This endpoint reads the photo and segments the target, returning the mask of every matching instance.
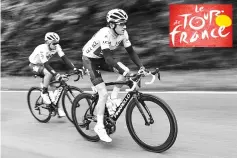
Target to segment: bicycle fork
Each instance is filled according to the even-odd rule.
[[[135,102],[137,107],[141,114],[144,119],[145,123],[146,126],[150,126],[149,125],[154,123],[154,120],[147,106],[144,101],[139,100],[141,99],[138,100],[138,96],[137,95],[133,95],[133,98]],[[144,110],[141,108],[143,107],[147,113],[149,117],[149,121],[148,122],[146,115],[145,117]]]

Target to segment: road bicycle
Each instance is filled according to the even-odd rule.
[[[126,81],[120,82],[111,82],[105,83],[107,86],[120,84],[129,86],[131,89],[126,89],[127,93],[121,103],[116,109],[115,114],[109,115],[107,107],[105,107],[104,122],[105,127],[106,131],[109,135],[113,134],[116,130],[116,123],[126,106],[127,108],[125,116],[127,128],[130,134],[137,144],[143,148],[149,151],[160,153],[165,151],[169,149],[174,143],[176,139],[178,131],[178,127],[177,123],[176,118],[172,110],[166,102],[160,98],[156,96],[150,94],[146,94],[138,91],[139,85],[141,78],[151,74],[152,80],[149,82],[145,82],[145,84],[152,84],[155,80],[155,75],[157,74],[160,81],[160,73],[158,68],[152,72],[146,73],[146,75],[138,73],[132,76],[129,76]],[[95,111],[95,107],[98,101],[99,96],[95,89],[95,93],[81,93],[74,99],[72,107],[72,116],[74,125],[79,133],[85,138],[90,141],[96,142],[100,140],[97,134],[93,130],[93,126],[97,123]],[[158,132],[155,130],[159,130]]]
[[[76,73],[72,73],[70,74],[66,74],[62,75],[63,79],[60,81],[51,81],[49,85],[56,88],[55,92],[49,91],[50,101],[51,99],[51,104],[48,105],[44,103],[42,97],[41,98],[42,84],[41,87],[31,87],[28,92],[27,99],[29,108],[31,113],[34,117],[34,118],[40,122],[45,123],[46,123],[50,120],[52,116],[59,116],[58,113],[58,106],[60,98],[62,99],[62,106],[65,113],[68,119],[73,123],[73,121],[71,115],[71,106],[74,99],[78,94],[83,92],[80,88],[73,86],[71,86],[66,83],[69,79],[69,75],[70,77]],[[73,81],[78,81],[80,78],[81,74],[76,74],[78,78]],[[43,78],[44,77],[35,75],[35,77],[41,77],[43,80]]]

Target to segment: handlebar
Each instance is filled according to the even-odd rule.
[[[128,91],[133,91],[137,86],[142,76],[143,77],[148,76],[152,76],[152,78],[150,82],[145,82],[146,85],[154,83],[155,79],[155,77],[156,73],[158,78],[160,81],[160,75],[159,68],[157,68],[153,71],[150,71],[143,74],[140,74],[139,72],[136,74],[131,76],[127,76],[127,78],[133,82],[133,84],[132,88],[128,89],[125,90]]]
[[[63,74],[67,77],[69,77],[76,74],[77,76],[77,78],[73,81],[77,81],[81,78],[79,77],[82,77],[82,74],[76,73],[75,72],[68,74]]]
[[[56,83],[60,83],[59,86],[54,86],[57,88],[59,88],[61,86],[63,86],[61,85],[68,81],[70,76],[75,75],[77,75],[77,78],[73,81],[75,82],[79,80],[80,78],[81,76],[82,78],[82,74],[73,72],[74,73],[65,74],[61,75],[63,76],[62,80],[58,81],[55,81],[51,82],[51,84]]]

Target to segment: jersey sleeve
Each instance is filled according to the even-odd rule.
[[[123,44],[125,48],[131,46],[131,42],[129,41],[129,37],[127,31],[125,31],[124,34]]]
[[[61,46],[58,44],[57,43],[56,48],[57,52],[60,57],[64,56],[65,54],[62,50]]]
[[[105,49],[109,49],[110,47],[111,41],[110,43],[110,38],[108,30],[104,29],[102,29],[98,32],[97,37],[99,39],[100,47],[101,45],[101,50]]]
[[[34,53],[39,55],[39,57],[41,62],[44,63],[48,61],[46,52],[44,51],[43,50],[42,46],[39,46],[35,48]]]

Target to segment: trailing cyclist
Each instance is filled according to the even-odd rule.
[[[50,58],[56,54],[58,54],[61,58],[70,68],[74,70],[75,74],[80,72],[80,70],[76,68],[73,64],[68,58],[63,51],[60,45],[59,44],[60,38],[58,34],[53,32],[49,32],[45,34],[45,43],[37,46],[29,57],[30,64],[29,65],[35,75],[38,75],[43,77],[43,85],[41,95],[45,104],[51,104],[51,99],[50,101],[48,90],[49,84],[53,77],[57,80],[62,80],[63,76],[56,72],[49,64],[49,62]],[[60,117],[64,117],[66,115],[61,107],[58,107],[58,113]]]
[[[110,97],[108,94],[106,87],[99,70],[112,71],[119,73],[120,75],[116,81],[121,81],[125,80],[125,76],[129,74],[130,70],[124,64],[120,62],[115,60],[112,56],[112,51],[118,47],[121,42],[132,60],[138,67],[142,71],[146,71],[140,60],[138,56],[135,52],[129,40],[128,34],[126,30],[126,25],[128,18],[128,16],[124,10],[120,9],[113,9],[108,12],[106,17],[107,23],[107,27],[102,28],[86,43],[82,50],[83,52],[82,61],[83,59],[83,66],[88,70],[92,84],[94,85],[99,95],[99,99],[96,107],[97,115],[97,123],[94,129],[102,141],[111,142],[112,140],[107,134],[104,128],[103,120],[105,108],[105,104],[107,105],[110,114],[114,113],[115,106],[120,104],[121,100],[117,98],[121,87],[120,85],[116,85],[113,89]],[[108,106],[109,105],[114,105],[112,106]]]

